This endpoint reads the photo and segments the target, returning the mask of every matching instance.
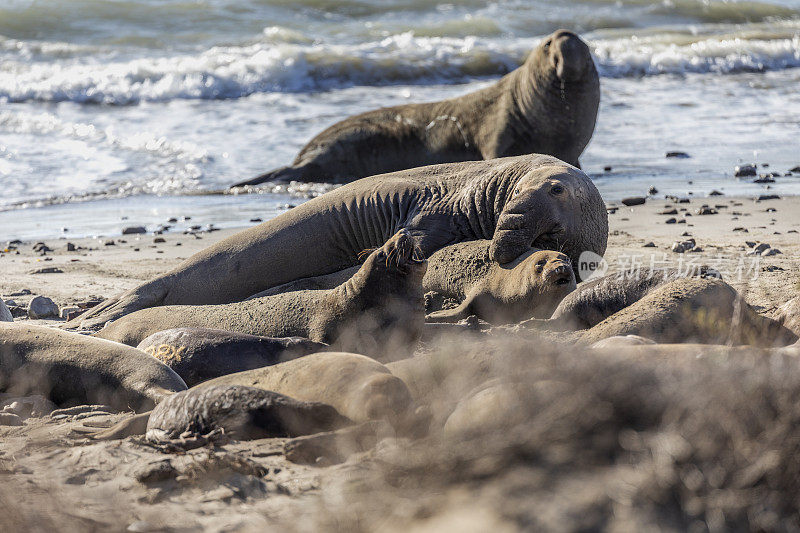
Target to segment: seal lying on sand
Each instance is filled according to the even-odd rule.
[[[418,340],[424,325],[423,297],[421,283],[426,267],[425,260],[420,260],[412,236],[405,230],[401,230],[381,248],[373,251],[356,274],[343,284],[331,290],[291,292],[237,303],[212,306],[167,306],[139,311],[111,323],[98,333],[99,337],[134,346],[153,333],[180,326],[221,329],[254,335],[277,337],[296,336],[347,348],[379,358],[392,356],[393,350],[406,348]]]
[[[639,301],[619,311],[585,332],[581,337],[582,341],[591,344],[611,336],[638,335],[662,343],[697,342],[711,344],[744,344],[763,347],[775,347],[784,346],[797,342],[797,336],[776,321],[760,315],[750,307],[738,293],[726,283],[718,279],[682,278],[665,284],[652,291]]]
[[[201,385],[241,385],[269,390],[303,401],[324,403],[332,406],[341,414],[356,422],[365,422],[370,420],[385,419],[396,422],[404,419],[414,405],[407,386],[398,378],[392,375],[384,365],[362,355],[337,352],[321,352],[276,365],[220,377]]]
[[[516,322],[530,318],[548,318],[562,299],[576,287],[575,277],[569,258],[564,254],[549,250],[529,250],[511,262],[500,265],[489,258],[490,241],[478,240],[454,244],[441,249],[431,255],[428,261],[428,268],[421,283],[426,294],[426,310],[429,319],[436,321],[456,321],[473,314],[486,321],[494,323]],[[263,291],[252,298],[300,290],[326,289],[336,286],[353,274],[356,266],[336,273],[298,280]],[[462,303],[453,309],[441,310],[444,299],[453,299]]]
[[[194,436],[202,436],[221,429],[226,435],[239,440],[245,440],[276,437],[292,437],[333,430],[352,424],[349,420],[338,413],[333,407],[321,403],[299,401],[277,393],[257,388],[235,385],[218,385],[197,387],[173,395],[158,405],[151,413],[146,428],[146,438],[156,443],[180,438],[188,433]]]
[[[411,104],[375,110],[345,119],[319,134],[303,147],[291,166],[277,169],[234,186],[254,185],[267,181],[300,181],[345,183],[362,177],[432,164],[503,157],[532,153],[550,154],[578,167],[578,159],[594,132],[600,97],[599,79],[589,48],[576,34],[565,30],[558,30],[546,38],[531,52],[523,65],[488,88],[456,98],[433,103]]]
[[[149,336],[136,347],[154,357],[174,370],[190,387],[219,376],[276,364],[290,360],[316,352],[324,351],[330,346],[299,337],[280,338],[262,337],[231,332],[222,330],[191,328],[179,328],[159,332]]]
[[[779,322],[799,336],[800,336],[800,296],[796,296],[779,308],[776,318]]]
[[[227,303],[240,300],[264,290],[294,280],[336,272],[357,264],[360,252],[383,245],[398,229],[406,228],[415,238],[425,258],[448,244],[479,239],[491,239],[490,256],[493,261],[507,264],[532,247],[561,250],[576,264],[581,253],[588,250],[603,255],[607,243],[608,219],[603,199],[589,178],[581,171],[550,156],[532,155],[518,157],[418,168],[356,181],[309,201],[262,224],[232,236],[191,257],[175,269],[94,308],[70,323],[71,327],[94,328],[133,311],[161,305],[190,305]]]
[[[98,404],[108,405],[118,410],[133,409],[138,411],[148,409],[168,395],[187,388],[180,377],[168,367],[138,350],[112,342],[44,327],[1,323],[0,328],[0,391],[21,396],[33,394],[41,394],[59,406]]]
[[[687,274],[673,269],[641,270],[636,272],[619,274],[611,274],[579,284],[576,289],[564,298],[556,308],[549,319],[535,319],[524,322],[525,326],[558,331],[588,329],[598,324],[615,313],[635,303],[655,289],[671,281],[682,278]],[[689,274],[703,277],[709,275],[703,267]]]

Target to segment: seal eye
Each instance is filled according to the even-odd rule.
[[[551,39],[548,39],[544,44],[543,48],[544,48],[545,51],[549,50],[549,48],[551,43]]]
[[[560,195],[564,192],[564,188],[561,184],[556,184],[551,187],[550,192],[551,194],[556,195]]]

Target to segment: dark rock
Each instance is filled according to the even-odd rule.
[[[743,227],[736,227],[731,231],[738,232],[748,233],[749,231],[747,228]]]
[[[734,172],[734,177],[748,177],[757,175],[757,167],[753,164],[746,164],[740,165],[735,167]]]
[[[603,168],[604,172],[611,172],[613,168],[612,166],[606,166]]]
[[[622,199],[621,203],[626,206],[630,206],[643,205],[646,201],[646,197],[630,197]]]
[[[680,151],[671,151],[667,152],[665,157],[668,158],[679,158],[681,159],[690,158],[690,155],[688,153]]]
[[[677,215],[679,211],[675,208],[671,208],[673,209],[666,209],[659,212],[657,213],[660,215]]]
[[[673,217],[671,217],[664,222],[667,224],[675,224],[677,223],[677,219]]]
[[[167,241],[162,237],[155,237],[153,241],[155,244],[164,243]]]
[[[146,229],[145,227],[141,226],[129,226],[131,227],[127,227],[122,230],[122,235],[141,234],[145,234],[147,230]]]
[[[709,194],[709,196],[722,196],[723,194],[723,193],[717,190],[712,190]]]
[[[655,243],[653,242],[648,242],[643,245],[643,247],[651,248],[656,247]]]

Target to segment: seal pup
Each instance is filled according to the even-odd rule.
[[[550,250],[529,250],[510,263],[500,264],[490,261],[488,257],[488,247],[483,240],[467,243],[456,253],[446,255],[437,265],[438,269],[432,272],[430,268],[423,281],[424,288],[438,293],[439,297],[456,298],[462,302],[456,308],[434,311],[427,315],[427,320],[436,321],[455,322],[473,314],[489,323],[502,324],[533,318],[548,318],[561,300],[576,288],[575,275],[569,259],[565,254]]]
[[[167,396],[187,388],[182,379],[172,370],[155,359],[133,348],[105,340],[40,326],[0,323],[0,391],[20,396],[40,394],[59,406],[96,404],[107,405],[119,410],[147,410]]]
[[[418,340],[424,326],[424,313],[421,283],[427,264],[420,258],[413,239],[407,230],[401,230],[381,248],[372,252],[357,273],[342,285],[330,290],[292,292],[235,303],[212,306],[168,306],[142,310],[113,322],[97,333],[99,337],[134,346],[153,333],[177,327],[215,328],[268,337],[301,337],[354,350],[379,358],[394,358]]]
[[[13,322],[13,316],[9,309],[5,303],[1,298],[0,301],[0,322]]]
[[[163,442],[187,436],[200,437],[219,430],[226,435],[238,440],[247,440],[280,437],[293,437],[334,430],[353,423],[332,407],[323,403],[299,401],[281,394],[258,388],[236,385],[224,385],[208,386],[204,385],[180,392],[171,396],[156,406],[150,415],[146,428],[146,438],[153,442]]]
[[[680,278],[660,286],[635,303],[619,311],[583,333],[580,340],[591,345],[609,337],[632,335],[642,336],[658,343],[675,343],[692,342],[708,344],[722,344],[749,345],[769,348],[789,345],[797,341],[797,336],[778,322],[756,313],[730,285],[717,278]]]
[[[424,167],[359,180],[324,194],[259,225],[236,234],[192,256],[176,268],[90,310],[69,323],[67,327],[96,328],[133,311],[161,305],[192,305],[228,303],[241,300],[266,289],[298,279],[340,271],[359,263],[360,252],[383,245],[396,231],[405,228],[413,235],[424,257],[449,244],[480,239],[491,239],[490,258],[499,263],[508,263],[532,247],[563,251],[576,266],[581,253],[588,250],[600,255],[605,252],[608,235],[608,217],[603,199],[590,179],[581,171],[550,156],[528,155],[501,159]]]
[[[473,314],[490,323],[516,322],[533,317],[548,319],[562,299],[576,287],[575,275],[569,259],[565,254],[549,250],[529,250],[510,262],[501,265],[492,261],[489,255],[491,241],[477,240],[450,245],[432,254],[428,260],[428,267],[422,281],[428,320],[454,322]],[[329,289],[341,283],[356,272],[356,266],[345,270],[327,275],[301,279],[269,289],[251,297],[255,298],[299,290]],[[442,309],[447,299],[461,303],[453,309]]]
[[[528,56],[522,66],[508,74],[490,87],[458,97],[438,102],[403,105],[375,110],[345,119],[320,133],[302,148],[292,164],[239,183],[235,187],[257,184],[268,181],[296,181],[344,183],[367,176],[439,163],[488,159],[533,153],[549,154],[579,167],[578,158],[593,135],[600,99],[599,77],[588,46],[575,34],[566,30],[557,30],[543,40]]]
[[[324,403],[333,407],[340,413],[356,423],[385,419],[395,423],[405,420],[414,406],[410,392],[402,380],[396,377],[383,365],[363,355],[339,352],[321,352],[276,365],[223,376],[209,381],[202,385],[241,385],[273,391],[303,401]]]
[[[158,332],[144,339],[136,348],[161,361],[174,370],[190,387],[219,376],[276,364],[321,351],[326,351],[329,345],[298,337],[276,338],[250,335],[221,330],[197,328],[177,328]]]

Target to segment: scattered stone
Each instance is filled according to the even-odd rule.
[[[678,203],[690,203],[691,200],[688,198],[680,198],[678,201]]]
[[[626,206],[630,206],[643,205],[646,201],[646,197],[630,197],[622,199],[621,203]]]
[[[167,241],[162,237],[155,237],[153,241],[155,244],[164,243]]]
[[[677,219],[673,217],[671,217],[664,222],[667,224],[675,224],[677,223]]]
[[[709,194],[709,196],[720,196],[724,195],[723,193],[717,190],[712,190]]]
[[[746,164],[740,165],[735,167],[734,172],[734,177],[742,177],[757,176],[757,167],[753,164]]]
[[[671,208],[673,209],[666,209],[659,212],[657,213],[660,215],[677,215],[679,211],[675,208]]]
[[[603,170],[605,171],[603,172],[611,172],[613,168],[612,166],[604,166]]]
[[[50,274],[63,273],[63,270],[57,267],[42,267],[44,268],[35,269],[28,272],[29,275],[38,274]]]
[[[57,317],[59,316],[59,308],[51,299],[43,296],[36,296],[29,302],[27,313],[28,317],[32,319],[41,319]]]
[[[656,247],[655,243],[651,241],[651,242],[646,243],[642,246],[644,247],[651,248]]]
[[[699,209],[695,212],[699,215],[714,215],[719,213],[716,209],[704,205]]]
[[[685,231],[680,235],[686,237],[690,237],[693,235],[687,231]]]
[[[127,227],[122,230],[122,235],[143,234],[147,232],[146,228],[142,226],[129,226],[131,227]]]
[[[168,222],[173,224],[178,222],[178,219],[174,217],[172,217],[168,219]]]
[[[736,227],[731,231],[738,232],[749,233],[749,231],[747,228],[743,227]]]
[[[681,159],[690,158],[690,156],[688,153],[680,151],[671,151],[667,152],[665,157],[668,158],[677,158]]]
[[[117,244],[113,241],[115,240],[108,240],[103,243],[106,246],[113,246]]]

